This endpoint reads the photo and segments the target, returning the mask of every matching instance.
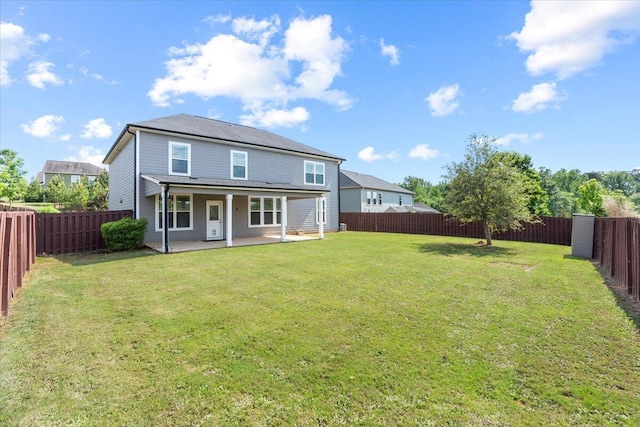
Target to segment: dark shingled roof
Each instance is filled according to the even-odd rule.
[[[326,187],[308,186],[303,186],[286,183],[281,183],[257,181],[250,181],[212,178],[197,178],[185,176],[162,175],[150,174],[142,174],[143,178],[152,180],[162,184],[169,184],[181,186],[221,187],[228,188],[256,189],[277,190],[308,192],[312,192],[321,194],[330,190]]]
[[[345,160],[329,153],[286,138],[267,131],[250,127],[208,118],[184,114],[179,114],[140,122],[131,123],[125,127],[105,158],[106,162],[110,157],[112,152],[126,131],[129,126],[150,130],[164,131],[178,134],[216,139],[261,147],[272,148],[293,152],[318,156],[338,160]]]
[[[414,194],[414,193],[406,189],[373,176],[345,170],[341,170],[339,180],[340,188],[363,188],[386,191],[408,194]]]
[[[101,174],[105,169],[92,164],[83,162],[60,161],[47,160],[42,170],[42,172],[49,174],[61,174],[84,175],[92,175],[97,176]]]

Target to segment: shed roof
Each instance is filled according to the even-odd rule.
[[[145,121],[131,123],[126,125],[104,159],[104,164],[109,164],[115,156],[116,147],[121,143],[125,134],[130,127],[152,131],[163,131],[183,135],[187,137],[200,137],[280,150],[323,157],[336,160],[345,160],[340,157],[267,131],[251,127],[193,115],[183,114],[169,116]]]
[[[341,169],[340,174],[340,188],[363,188],[386,191],[407,194],[414,194],[413,192],[397,185],[393,184],[371,175],[359,173]]]

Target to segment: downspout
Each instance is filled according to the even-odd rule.
[[[139,185],[138,181],[137,158],[137,136],[138,132],[135,134],[129,131],[130,125],[126,125],[126,132],[132,135],[133,142],[134,146],[134,153],[133,166],[134,172],[133,187],[134,185],[133,193],[134,197],[133,204],[133,209],[134,213],[133,215],[134,219],[138,219],[137,198],[138,200],[138,185]]]
[[[341,211],[341,200],[340,179],[340,166],[342,162],[342,160],[341,159],[338,163],[338,182],[337,186],[338,198],[338,230],[340,230],[341,218],[340,219]]]
[[[164,253],[169,253],[169,242],[168,238],[169,236],[168,227],[169,229],[168,210],[169,201],[168,199],[170,184],[164,184],[163,193],[163,231]]]

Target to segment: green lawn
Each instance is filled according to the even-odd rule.
[[[232,425],[367,426],[424,425],[444,426],[640,425],[640,330],[624,313],[589,261],[571,258],[569,247],[497,241],[495,247],[475,247],[475,240],[444,237],[347,232],[327,235],[326,240],[162,255],[144,251],[125,254],[59,256],[39,259],[12,309],[12,316],[0,326],[0,425],[47,426],[205,426]]]

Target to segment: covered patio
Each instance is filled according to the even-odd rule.
[[[248,246],[279,243],[287,243],[314,240],[321,240],[320,236],[317,234],[293,235],[287,235],[284,242],[279,234],[277,235],[269,235],[254,237],[240,238],[234,239],[233,247]],[[168,253],[174,253],[224,248],[228,247],[225,241],[210,241],[203,240],[199,241],[170,241]],[[148,247],[158,252],[164,253],[163,243],[147,243]]]

